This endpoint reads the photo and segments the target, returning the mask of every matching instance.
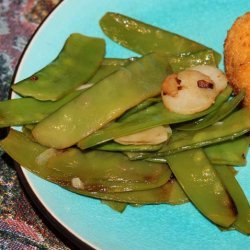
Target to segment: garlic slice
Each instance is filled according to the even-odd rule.
[[[165,107],[171,111],[182,114],[192,114],[203,111],[208,108],[214,103],[217,96],[220,92],[226,88],[227,84],[227,80],[225,76],[222,71],[215,67],[206,65],[199,65],[180,72],[176,74],[172,74],[165,79],[162,85],[162,89],[161,93],[163,102]]]
[[[83,191],[84,187],[84,183],[79,179],[81,178],[75,177],[73,179],[72,177],[71,183],[72,187],[76,188],[77,189],[82,189]]]
[[[137,133],[126,136],[120,137],[113,140],[116,141],[116,142],[124,145],[156,145],[168,140],[172,132],[171,128],[169,126],[165,127],[163,126],[159,126],[157,127],[151,128]]]
[[[226,77],[224,73],[219,69],[213,66],[209,65],[200,65],[190,68],[190,69],[199,71],[200,72],[210,77],[211,79],[215,84],[216,91],[219,91],[219,93],[224,90],[227,86],[228,82]]]
[[[56,155],[61,151],[53,148],[49,148],[47,149],[37,156],[35,160],[37,164],[41,166],[47,163],[50,158]]]

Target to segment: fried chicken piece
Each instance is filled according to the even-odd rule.
[[[250,12],[248,12],[237,19],[234,23],[231,28],[228,32],[227,37],[224,44],[224,60],[226,75],[230,84],[234,87],[235,93],[244,88],[246,91],[246,96],[244,100],[244,105],[250,108]]]

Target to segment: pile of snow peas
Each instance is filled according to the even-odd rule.
[[[250,111],[240,106],[245,94],[244,90],[235,96],[230,85],[218,95],[214,104],[204,111],[189,115],[174,113],[165,108],[160,97],[161,85],[166,76],[197,65],[211,65],[218,66],[221,56],[214,50],[191,40],[117,13],[106,13],[99,22],[104,33],[114,41],[140,55],[136,57],[123,59],[105,57],[105,39],[90,37],[80,34],[71,34],[57,57],[45,67],[27,78],[13,85],[12,89],[22,97],[0,102],[0,127],[21,126],[22,131],[11,128],[7,136],[0,141],[0,147],[18,163],[33,173],[70,191],[98,199],[121,213],[128,205],[137,206],[151,204],[160,204],[175,205],[190,202],[210,221],[223,230],[234,229],[246,235],[250,235],[250,208],[248,200],[235,177],[237,173],[234,166],[246,166],[246,157],[249,145]],[[173,132],[168,141],[155,145],[121,145],[113,140],[161,125],[170,125]]]

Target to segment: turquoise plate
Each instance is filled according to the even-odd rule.
[[[100,201],[71,193],[22,169],[25,178],[35,196],[34,199],[38,200],[48,216],[52,216],[57,225],[69,234],[73,241],[83,242],[97,249],[117,249],[121,250],[142,249],[172,249],[176,250],[199,249],[227,250],[232,249],[250,249],[250,238],[235,231],[222,232],[208,221],[190,204],[178,206],[162,205],[149,205],[138,208],[128,207],[125,212],[121,214],[113,211],[108,206],[100,204]],[[118,12],[188,37],[221,52],[223,51],[223,43],[228,30],[236,18],[250,9],[250,0],[237,1],[233,0],[188,0],[182,1],[172,0],[64,0],[45,21],[33,38],[23,57],[17,73],[15,81],[23,79],[47,64],[57,55],[66,39],[70,33],[77,32],[92,36],[103,37],[107,43],[107,57],[130,57],[136,54],[115,44],[104,35],[99,26],[98,21],[108,11]],[[250,198],[250,164],[246,168],[241,168],[238,178],[248,197]],[[250,163],[250,157],[248,153],[248,160]]]

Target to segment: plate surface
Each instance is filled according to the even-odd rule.
[[[128,207],[123,214],[115,212],[105,205],[101,205],[100,201],[71,193],[22,169],[25,177],[35,195],[50,214],[75,237],[95,248],[100,249],[117,249],[121,250],[130,249],[197,249],[221,249],[247,249],[250,245],[250,238],[235,231],[223,232],[209,222],[190,204],[178,206],[160,205],[150,205],[139,208]],[[236,18],[250,9],[250,0],[237,1],[233,0],[188,0],[184,1],[172,0],[150,0],[146,1],[136,0],[65,0],[45,21],[32,40],[27,49],[17,72],[15,82],[23,79],[47,64],[57,55],[69,34],[75,32],[105,38],[107,46],[107,57],[128,57],[137,55],[119,46],[108,39],[102,32],[98,23],[99,19],[108,11],[118,12],[174,32],[190,38],[213,48],[219,52],[223,52],[223,43],[227,32]],[[250,199],[250,163],[246,168],[241,168],[237,178]],[[248,153],[248,162],[250,162],[250,157]]]

